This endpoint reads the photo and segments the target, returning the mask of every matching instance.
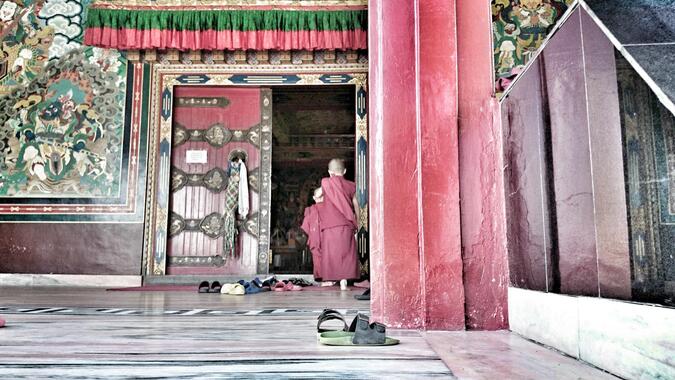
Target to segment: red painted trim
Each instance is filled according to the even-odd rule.
[[[87,45],[125,50],[132,49],[223,50],[266,50],[270,49],[279,50],[358,49],[367,49],[367,32],[363,30],[345,31],[295,31],[291,32],[275,31],[255,31],[251,32],[233,31],[216,31],[212,30],[196,31],[116,29],[106,28],[86,28],[84,41]]]

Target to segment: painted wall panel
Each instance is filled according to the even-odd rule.
[[[0,272],[90,274],[140,274],[143,220],[143,192],[145,188],[145,139],[147,124],[143,118],[145,103],[139,92],[149,84],[142,64],[130,65],[118,52],[81,46],[81,23],[85,20],[87,0],[52,0],[44,2],[28,0],[18,3],[13,14],[3,13],[0,56],[5,57],[0,68],[0,155],[0,232],[3,237],[0,248],[3,257]]]
[[[504,92],[512,82],[524,69],[527,64],[537,53],[540,47],[573,2],[573,0],[492,0],[492,11],[494,42],[493,52],[494,68],[496,79],[495,88],[498,93]]]

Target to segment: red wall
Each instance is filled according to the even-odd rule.
[[[0,273],[62,274],[113,275],[141,275],[141,257],[143,246],[143,224],[137,223],[1,223],[0,228]]]
[[[370,197],[372,290],[372,313],[374,318],[394,327],[436,329],[464,329],[464,296],[460,242],[457,125],[456,52],[454,3],[449,1],[372,0],[369,5],[370,105],[370,134],[371,190]]]
[[[494,96],[493,70],[492,66],[491,11],[490,1],[457,0],[458,78],[460,168],[462,245],[463,249],[466,320],[467,328],[492,330],[507,328],[507,302],[508,274],[504,204],[502,138],[498,104]]]

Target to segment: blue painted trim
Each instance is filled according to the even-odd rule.
[[[238,74],[230,77],[229,79],[232,83],[237,84],[250,84],[269,85],[292,84],[298,83],[301,79],[298,75],[269,75],[265,74],[261,75],[254,75]]]
[[[357,115],[362,119],[366,117],[368,109],[367,105],[368,97],[366,90],[362,87],[360,87],[357,93]]]
[[[324,83],[329,84],[346,84],[353,79],[353,77],[349,75],[345,74],[327,74],[320,77],[319,80]]]
[[[171,102],[172,96],[172,92],[169,88],[165,88],[163,92],[162,91],[161,104],[161,114],[162,118],[166,121],[167,120],[171,117],[172,111],[172,106]]]
[[[176,78],[177,81],[183,84],[202,84],[206,83],[212,79],[209,76],[202,74],[198,75],[182,75]]]
[[[365,172],[362,177],[357,178],[357,200],[361,208],[367,207],[368,201],[368,158],[368,145],[366,141],[363,137],[360,137],[357,143],[357,153],[356,157],[357,163],[357,167],[362,167],[366,168]]]

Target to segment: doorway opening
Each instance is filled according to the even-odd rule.
[[[361,277],[367,276],[369,264],[368,197],[368,165],[367,74],[359,70],[352,73],[332,72],[319,75],[295,72],[287,74],[240,74],[204,69],[196,76],[171,67],[157,67],[154,74],[160,79],[153,97],[153,106],[158,112],[152,114],[149,140],[154,157],[149,166],[148,219],[146,230],[147,274],[151,281],[187,281],[207,277],[223,281],[270,274],[312,274],[311,253],[305,248],[306,240],[299,232],[304,208],[309,205],[309,189],[318,186],[321,177],[327,176],[327,165],[331,158],[343,158],[347,169],[346,179],[355,181],[356,241]],[[289,260],[294,254],[295,263],[288,264],[281,258],[275,262],[274,252],[283,252],[284,247]],[[273,229],[278,224],[277,219],[290,221],[276,235],[272,245]],[[291,219],[288,206],[276,206],[282,197],[295,203],[289,210],[296,211]],[[239,201],[247,198],[248,209],[242,215]]]
[[[347,168],[346,179],[354,182],[356,170],[356,123],[355,110],[356,96],[353,85],[343,86],[311,86],[293,87],[289,86],[272,88],[274,109],[273,116],[272,194],[270,247],[271,251],[270,273],[281,274],[308,275],[312,273],[313,265],[311,253],[307,245],[307,237],[300,228],[303,218],[305,208],[313,204],[312,196],[314,189],[320,187],[321,178],[327,176],[328,162],[334,158],[343,159]]]

